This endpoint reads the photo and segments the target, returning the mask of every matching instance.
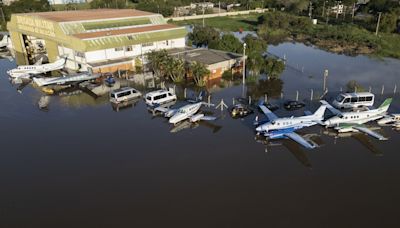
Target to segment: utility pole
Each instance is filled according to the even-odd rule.
[[[336,1],[336,19],[338,19],[339,13],[339,1]]]
[[[313,10],[312,6],[312,2],[310,0],[309,7],[309,16],[310,20],[312,17],[312,8]]]
[[[205,17],[204,19],[205,11],[205,1],[203,1],[203,7],[202,5],[203,14],[202,19],[203,27],[205,27]]]
[[[353,3],[352,14],[352,22],[353,24],[355,13],[355,2]]]
[[[377,13],[379,14],[378,19],[377,26],[376,27],[376,31],[375,35],[377,36],[378,34],[379,28],[381,17],[382,12]]]
[[[324,17],[325,11],[326,0],[325,2],[324,0],[323,5],[322,13],[321,17]]]
[[[325,93],[327,89],[326,87],[326,83],[329,72],[327,69],[324,71],[323,89],[324,94]]]
[[[243,46],[243,67],[242,72],[243,70],[242,82],[244,86],[245,83],[245,76],[246,70],[245,66],[246,56],[246,43],[244,43]]]

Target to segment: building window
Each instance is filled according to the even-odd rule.
[[[115,48],[116,53],[118,51],[123,51],[124,50],[123,47],[119,47]]]
[[[166,45],[168,46],[169,45],[169,41],[167,39],[166,41]]]
[[[78,57],[85,58],[85,54],[82,52],[75,51],[75,56]]]
[[[147,43],[143,43],[142,46],[143,47],[149,47],[155,45],[151,42]]]
[[[126,46],[125,48],[125,52],[126,51],[128,52],[133,51],[133,47],[131,46]]]
[[[129,40],[133,40],[133,36],[132,35],[128,35],[127,37]]]

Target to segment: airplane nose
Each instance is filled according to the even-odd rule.
[[[266,126],[260,125],[262,126],[258,126],[256,129],[257,132],[261,132],[266,131],[267,133],[268,129]]]

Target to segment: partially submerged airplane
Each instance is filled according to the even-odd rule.
[[[87,81],[90,80],[95,79],[101,76],[100,74],[94,74],[83,73],[75,75],[58,77],[44,78],[38,78],[34,77],[33,80],[38,86],[43,87],[41,86],[54,85],[59,85],[77,82]]]
[[[363,124],[383,118],[386,114],[389,107],[392,101],[392,98],[387,98],[377,109],[373,109],[364,111],[341,112],[332,106],[327,102],[323,100],[321,102],[322,104],[327,106],[327,107],[335,116],[326,120],[323,124],[327,127],[332,127],[336,130],[341,133],[346,132],[362,132],[376,138],[380,140],[387,140],[387,138],[376,132],[371,130]]]
[[[307,112],[305,116],[295,117],[288,117],[280,118],[278,117],[266,107],[261,104],[259,106],[262,111],[268,118],[268,122],[264,123],[260,125],[256,128],[257,134],[262,134],[270,139],[278,139],[289,138],[300,144],[306,148],[311,149],[317,147],[313,144],[312,144],[302,137],[294,132],[297,130],[305,127],[309,127],[317,124],[321,124],[324,117],[326,106],[322,105],[316,110],[314,114]]]
[[[203,104],[209,105],[209,104],[202,102],[196,102],[198,103],[189,104],[185,105],[180,108],[176,109],[170,109],[162,107],[158,107],[153,110],[159,111],[163,113],[165,117],[169,118],[169,123],[176,124],[184,120],[185,120],[189,119],[191,123],[192,122],[196,122],[202,120],[206,120],[210,121],[216,119],[216,117],[209,116],[205,116],[205,115],[200,113],[196,114],[200,109]]]
[[[52,63],[45,64],[41,64],[41,60],[33,65],[22,65],[17,67],[17,68],[7,71],[11,78],[15,79],[30,78],[35,75],[46,73],[52,71],[63,69],[67,60],[67,56],[59,59]]]

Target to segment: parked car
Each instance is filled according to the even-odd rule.
[[[303,102],[291,100],[289,100],[284,103],[284,108],[288,110],[294,110],[299,109],[304,107],[306,105]]]
[[[145,95],[145,101],[147,105],[151,106],[155,106],[167,103],[176,101],[177,100],[177,96],[170,91],[166,90],[158,90],[156,91],[150,92]]]
[[[124,102],[138,98],[140,98],[142,95],[139,91],[133,88],[129,87],[125,87],[112,91],[110,94],[110,102],[113,103],[117,104],[123,102]]]
[[[233,118],[239,118],[244,117],[254,112],[253,111],[253,110],[249,108],[249,107],[242,104],[238,104],[236,105],[235,105],[231,108],[230,113]]]

